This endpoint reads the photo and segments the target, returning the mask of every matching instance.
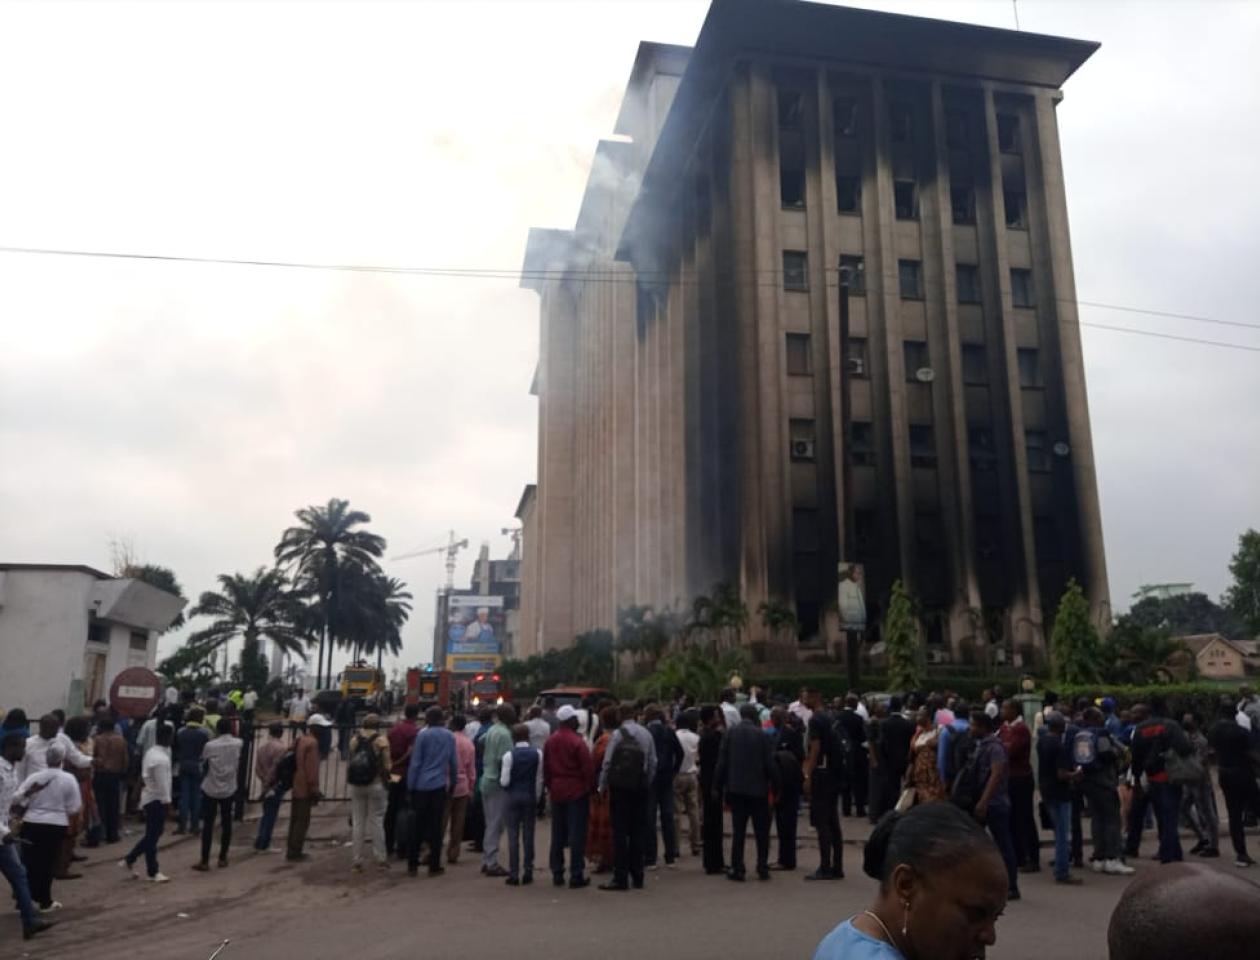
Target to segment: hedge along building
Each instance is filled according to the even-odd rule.
[[[898,576],[918,599],[933,661],[980,657],[984,620],[1023,663],[1043,655],[1055,604],[1070,576],[1082,582],[1100,624],[1109,618],[1109,599],[1077,313],[1057,121],[1061,85],[1098,46],[1094,43],[783,0],[714,0],[694,49],[645,42],[639,49],[615,129],[621,140],[600,142],[574,230],[531,230],[520,282],[540,294],[538,482],[523,500],[522,652],[565,646],[582,630],[615,628],[617,610],[635,604],[683,609],[718,581],[737,584],[753,617],[745,634],[759,656],[790,659],[833,655],[836,564],[843,557],[866,565],[868,607],[876,622]],[[791,605],[800,620],[800,643],[774,645],[755,612],[764,600]],[[849,338],[840,344],[840,269],[849,279]]]

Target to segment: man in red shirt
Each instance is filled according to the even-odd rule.
[[[404,717],[393,725],[387,735],[391,757],[390,780],[385,818],[385,844],[387,855],[397,853],[400,860],[406,857],[405,849],[395,850],[396,824],[399,812],[407,807],[407,794],[406,777],[413,745],[419,730],[418,720],[420,709],[418,704],[410,703],[404,707]]]
[[[590,881],[584,876],[585,843],[589,805],[588,798],[594,782],[594,767],[591,752],[584,738],[577,732],[579,719],[577,711],[567,703],[557,711],[557,729],[546,742],[543,754],[544,783],[552,801],[552,821],[550,863],[554,886],[564,886],[564,850],[567,845],[570,852],[569,887],[575,889],[586,887]]]
[[[1008,781],[1011,804],[1011,829],[1017,860],[1023,872],[1038,872],[1040,839],[1034,813],[1035,785],[1031,763],[1031,732],[1024,720],[1018,702],[1007,699],[1001,706],[1002,725],[998,735],[1008,754]]]

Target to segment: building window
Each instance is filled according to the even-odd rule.
[[[998,141],[1000,152],[1020,154],[1020,129],[1019,118],[1015,115],[998,113],[997,118]]]
[[[933,468],[937,465],[937,460],[934,442],[934,434],[932,425],[911,424],[909,428],[910,452],[911,467]]]
[[[865,378],[869,376],[867,340],[862,338],[849,337],[846,354],[847,366],[846,372],[850,377],[859,378]]]
[[[794,376],[812,376],[811,348],[811,339],[809,334],[789,333],[786,336],[786,354],[787,374]]]
[[[861,182],[859,177],[843,176],[837,175],[836,181],[837,191],[837,205],[839,213],[847,213],[856,214],[860,213],[861,199]]]
[[[946,110],[946,139],[948,148],[965,149],[969,147],[969,116],[964,110]]]
[[[862,256],[852,255],[841,255],[839,262],[840,277],[847,278],[850,295],[865,295],[864,274],[864,260]]]
[[[850,462],[855,466],[873,466],[875,460],[873,426],[870,422],[862,421],[853,421],[850,425]]]
[[[921,267],[920,261],[914,260],[898,260],[899,291],[902,299],[923,299]]]
[[[1051,456],[1045,431],[1039,430],[1025,430],[1025,444],[1028,468],[1032,472],[1048,472],[1051,468]]]
[[[993,471],[996,466],[996,448],[994,435],[991,427],[968,427],[969,458],[972,468],[978,471]]]
[[[894,100],[889,106],[890,138],[891,142],[912,143],[914,130],[913,109],[909,103]]]
[[[783,271],[784,277],[783,284],[785,290],[808,291],[808,265],[807,254],[802,251],[783,251]]]
[[[979,271],[979,266],[968,264],[956,264],[956,277],[957,299],[959,303],[980,303],[982,298]]]
[[[88,628],[87,642],[108,645],[110,641],[110,629],[107,623],[94,622],[90,622]]]
[[[142,651],[147,651],[149,638],[147,631],[138,631],[134,630],[130,632],[129,647],[131,650]]]
[[[853,538],[858,561],[878,556],[879,552],[878,519],[876,511],[868,509],[855,509],[853,513],[853,521],[854,531]]]
[[[973,344],[962,344],[961,353],[962,378],[965,385],[984,385],[988,383],[986,349],[983,345]]]
[[[789,424],[790,446],[790,456],[792,461],[801,462],[813,462],[815,458],[815,424],[813,419],[792,419]]]
[[[837,137],[851,138],[856,136],[857,118],[857,103],[856,98],[847,96],[834,97],[833,104],[834,132]]]
[[[1020,384],[1021,388],[1040,388],[1044,386],[1039,359],[1039,351],[1034,348],[1020,348],[1016,350]]]
[[[903,345],[903,352],[905,364],[905,377],[908,382],[919,382],[918,372],[922,370],[930,370],[930,361],[927,342],[919,340],[904,340]]]
[[[791,168],[781,163],[780,172],[781,204],[782,208],[797,209],[805,209],[805,171],[800,168]]]
[[[917,191],[915,181],[910,181],[899,180],[894,182],[895,215],[898,220],[914,220],[918,219]]]
[[[795,90],[779,89],[778,94],[778,120],[780,129],[787,130],[796,130],[801,129],[804,109],[804,95],[799,91]]]
[[[820,536],[818,511],[813,509],[794,508],[792,512],[793,534],[793,552],[797,554],[808,554],[817,553],[820,549]]]
[[[1030,308],[1035,306],[1033,283],[1031,270],[1016,268],[1010,270],[1012,297],[1012,303],[1014,307]]]
[[[1006,227],[1014,229],[1027,229],[1027,200],[1025,192],[1021,190],[1004,190],[1003,195]]]
[[[970,186],[951,186],[951,200],[952,220],[954,224],[965,225],[975,223],[975,215],[974,192]]]

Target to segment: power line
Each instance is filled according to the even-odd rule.
[[[445,268],[228,258],[9,246],[0,244],[0,253],[236,266],[441,277],[522,280],[573,280],[590,283],[636,283],[647,279],[674,282],[674,271],[636,272],[633,276],[614,270],[524,270],[508,268]],[[1064,299],[1060,302],[1167,318],[1211,323],[1260,330],[1260,324],[1234,321],[1092,301]],[[1082,321],[1080,325],[1117,332],[1250,352],[1260,352],[1260,347]],[[783,277],[783,270],[755,270],[742,272]],[[839,268],[824,268],[824,274],[839,274]],[[778,279],[759,285],[779,286]],[[885,279],[897,279],[890,271]],[[834,290],[839,284],[828,284]]]

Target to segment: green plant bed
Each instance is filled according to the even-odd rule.
[[[754,671],[747,682],[766,688],[772,697],[786,697],[792,701],[803,686],[816,687],[826,697],[842,696],[852,689],[846,674],[840,673],[784,673],[764,674]],[[929,671],[922,687],[925,692],[951,690],[969,701],[977,700],[983,691],[997,683],[1006,695],[1012,695],[1018,691],[1021,673],[1000,674],[995,676],[940,674]],[[884,691],[886,687],[886,673],[873,671],[862,675],[858,689],[864,691]]]
[[[1066,685],[1061,688],[1052,687],[1062,700],[1074,700],[1081,697],[1093,699],[1109,696],[1116,700],[1118,709],[1125,709],[1139,702],[1148,702],[1152,696],[1162,696],[1168,704],[1170,717],[1177,719],[1189,711],[1205,721],[1216,716],[1220,699],[1224,695],[1235,696],[1240,683],[1237,679],[1177,684],[1151,685]]]

